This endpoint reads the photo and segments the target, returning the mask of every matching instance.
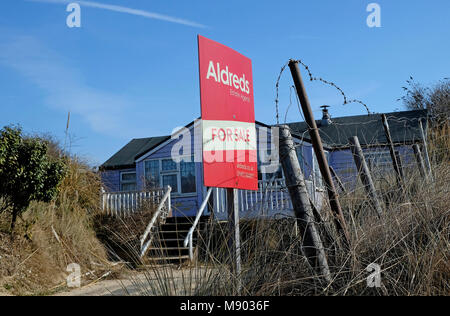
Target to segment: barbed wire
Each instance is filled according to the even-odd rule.
[[[362,101],[358,99],[352,99],[348,98],[343,89],[333,82],[319,77],[315,77],[312,73],[308,65],[306,65],[303,61],[299,59],[300,60],[294,60],[294,62],[298,63],[303,66],[303,67],[307,72],[310,81],[318,81],[333,87],[342,95],[343,99],[343,105],[345,105],[353,103],[357,103],[363,105],[369,115],[372,114],[367,104]],[[287,66],[288,66],[289,62],[288,62],[282,66],[276,82],[276,97],[275,101],[276,111],[276,119],[278,125],[279,123],[279,86],[282,75]]]
[[[275,101],[276,109],[276,119],[278,125],[279,123],[279,83],[282,75],[284,71],[288,64],[287,62],[285,65],[283,65],[278,76],[276,83],[276,97]]]
[[[287,122],[287,117],[289,110],[292,105],[292,92],[293,88],[295,91],[295,87],[292,85],[290,88],[290,92],[289,99],[290,101],[287,109],[285,115],[284,123],[286,124]]]
[[[329,131],[334,134],[330,134],[320,126],[318,128],[322,137],[325,147],[334,148],[349,147],[348,137],[356,135],[349,135],[349,131],[345,127],[357,128],[353,131],[361,130],[368,130],[375,127],[379,130],[379,134],[373,134],[373,138],[365,138],[359,139],[366,144],[374,146],[383,146],[377,137],[385,135],[382,125],[381,117],[377,114],[373,113],[374,119],[363,121],[358,120],[354,122],[343,123],[332,119],[332,125],[329,125],[335,127]],[[397,143],[407,143],[406,139],[412,137],[408,133],[415,135],[414,139],[410,139],[410,141],[421,141],[421,136],[419,130],[419,121],[426,121],[426,118],[422,117],[410,118],[387,115],[387,118],[390,123],[396,123],[393,127],[398,130],[400,126],[403,131],[403,141],[397,141]],[[301,130],[292,130],[292,133],[303,141],[307,140],[309,143],[311,139],[307,136],[311,127],[305,122],[305,128]],[[297,101],[300,114],[304,120],[303,114],[300,108],[299,101],[297,95]],[[378,124],[380,125],[368,127],[368,125],[373,125]],[[356,134],[361,136],[361,132]],[[402,137],[397,136],[397,140]],[[333,142],[329,140],[338,140]]]

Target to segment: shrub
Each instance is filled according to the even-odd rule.
[[[58,191],[58,186],[64,175],[64,164],[61,159],[53,160],[47,154],[47,143],[39,138],[23,138],[21,129],[16,127],[6,127],[0,131],[0,197],[3,201],[3,211],[9,208],[12,208],[11,232],[12,234],[17,217],[27,209],[31,201],[38,201],[49,202],[54,199]]]

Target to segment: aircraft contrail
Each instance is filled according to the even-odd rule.
[[[152,12],[115,5],[111,5],[97,2],[86,1],[68,0],[29,0],[27,1],[45,3],[60,4],[77,3],[82,6],[95,8],[107,10],[117,12],[140,16],[151,19],[155,19],[173,23],[175,23],[193,27],[204,28],[207,26],[195,22],[175,17]]]

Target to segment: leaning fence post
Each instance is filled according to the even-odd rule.
[[[342,210],[334,184],[329,168],[328,162],[325,155],[321,138],[317,127],[303,81],[301,75],[298,62],[294,60],[289,60],[289,66],[300,102],[305,119],[305,121],[309,127],[309,133],[321,174],[325,183],[329,199],[331,209],[332,209],[337,229],[342,233],[347,245],[350,243],[350,238],[345,220],[343,215]]]
[[[403,169],[403,165],[400,154],[397,150],[395,153],[395,154],[399,169],[402,176],[403,178],[404,173]]]
[[[376,191],[369,169],[365,160],[361,146],[359,140],[357,136],[354,136],[348,139],[351,145],[351,149],[358,172],[365,189],[369,196],[372,204],[380,217],[384,211],[383,210]]]
[[[398,185],[401,186],[403,183],[403,176],[402,171],[399,166],[395,152],[395,148],[391,137],[389,126],[386,115],[382,113],[382,121],[385,133],[386,138],[388,142],[391,158],[393,164],[394,170],[396,174],[397,180]]]
[[[427,138],[422,124],[422,120],[419,119],[419,125],[423,142],[423,147],[425,162],[426,166],[428,170],[428,175],[431,181],[433,181],[433,177],[431,165],[429,157],[428,149],[427,144]]]
[[[290,195],[302,239],[302,248],[312,267],[317,267],[319,263],[320,271],[328,283],[332,281],[323,245],[315,224],[313,209],[312,209],[303,174],[299,164],[292,135],[288,126],[284,125],[280,127],[280,138],[279,155],[286,180],[286,184]]]
[[[344,185],[340,178],[335,171],[333,167],[329,166],[330,171],[333,177],[336,181],[338,184],[338,185],[343,193],[346,193],[346,190]]]
[[[427,177],[425,172],[425,168],[423,160],[420,149],[418,144],[414,144],[413,147],[414,152],[419,170],[420,173],[423,179],[424,178],[426,181]]]

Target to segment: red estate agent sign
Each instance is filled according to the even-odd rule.
[[[200,80],[203,142],[204,185],[210,187],[233,188],[249,190],[258,190],[257,160],[257,152],[251,60],[230,48],[201,36],[198,36]]]

